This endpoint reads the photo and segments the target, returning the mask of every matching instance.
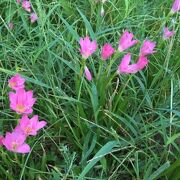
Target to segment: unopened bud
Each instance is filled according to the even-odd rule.
[[[105,13],[103,6],[102,5],[100,15],[103,17]]]

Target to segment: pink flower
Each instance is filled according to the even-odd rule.
[[[147,66],[149,62],[147,58],[148,57],[142,56],[140,56],[136,64],[137,64],[138,70],[139,71],[145,68],[145,66]]]
[[[14,25],[11,21],[8,25],[8,26],[11,31],[14,27]]]
[[[138,40],[132,40],[134,35],[133,34],[128,32],[129,31],[125,31],[119,41],[119,44],[118,49],[120,52],[124,51],[124,50],[129,48],[133,46],[138,43]]]
[[[174,35],[176,33],[174,31],[170,31],[167,27],[164,27],[163,36],[164,39],[167,39]]]
[[[131,60],[131,54],[129,53],[125,55],[122,60],[118,68],[118,73],[128,73],[126,74],[132,73],[136,73],[144,68],[148,63],[148,59],[145,57],[144,56],[140,56],[137,62],[137,63],[129,65],[129,64]]]
[[[3,144],[3,142],[2,142],[4,138],[4,137],[0,135],[0,146],[4,145]]]
[[[91,73],[87,67],[86,65],[85,68],[85,75],[88,81],[91,81],[92,80],[92,76]]]
[[[80,42],[79,42],[81,47],[80,52],[81,53],[83,58],[86,59],[95,52],[97,48],[97,44],[95,40],[91,42],[88,36],[86,37],[83,39],[84,38],[80,38]]]
[[[24,116],[20,119],[19,124],[16,128],[17,131],[19,127],[20,128],[26,136],[30,135],[34,136],[37,135],[37,131],[42,128],[47,124],[45,121],[38,121],[38,115],[33,116],[30,120],[27,115],[22,115]]]
[[[112,57],[112,53],[113,55],[115,51],[114,48],[110,45],[112,44],[105,44],[102,49],[101,56],[102,59],[105,60],[109,58],[111,55]]]
[[[23,9],[29,12],[31,12],[31,5],[29,1],[27,0],[23,0],[22,5]]]
[[[15,90],[22,89],[24,88],[25,79],[23,78],[18,74],[17,74],[14,76],[7,82],[9,82],[8,86],[9,84],[9,87]]]
[[[172,9],[171,8],[172,13],[174,13],[180,10],[180,0],[175,0],[173,4]]]
[[[25,143],[26,137],[24,134],[16,132],[12,132],[12,133],[7,132],[5,137],[2,141],[3,145],[10,151],[16,152],[19,153],[26,153],[30,152],[30,148],[28,144]]]
[[[38,17],[36,13],[31,13],[30,18],[31,23],[33,23],[37,21]]]
[[[27,91],[27,92],[23,89],[19,89],[15,92],[17,93],[10,92],[9,94],[10,104],[10,108],[15,111],[19,114],[30,114],[34,111],[33,110],[32,108],[36,100],[37,99],[33,98],[33,91]]]
[[[140,50],[140,56],[146,56],[146,55],[155,53],[156,52],[152,50],[155,48],[156,44],[155,42],[152,42],[148,40],[145,40]]]

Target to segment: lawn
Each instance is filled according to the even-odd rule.
[[[95,0],[30,0],[30,6],[14,0],[0,0],[0,136],[0,179],[18,180],[77,180],[150,180],[157,179],[180,180],[180,11],[172,12],[173,0],[108,0],[104,2]],[[9,148],[3,143],[7,132],[14,132],[16,126],[26,118],[24,114],[29,114],[28,122],[33,121],[34,115],[38,115],[39,121],[45,123],[37,130],[37,134],[29,133],[26,137],[26,152],[15,152],[17,144]],[[19,96],[22,100],[22,94],[30,90],[36,103],[31,103],[30,111],[22,113],[23,107],[14,107],[16,91],[10,84],[10,79],[17,74],[25,80],[25,92],[21,92]],[[102,58],[102,48],[105,43],[111,44],[112,55]],[[134,35],[134,44],[126,47],[129,42],[128,36],[124,36],[124,46],[118,40],[127,32]],[[142,47],[145,41],[153,42],[155,47],[149,52],[143,53]],[[131,53],[131,65],[123,66],[122,62],[130,58]],[[84,49],[80,44],[88,35],[90,42],[83,42]],[[172,34],[165,34],[165,26],[169,29]],[[14,137],[18,140],[20,132],[16,132]]]

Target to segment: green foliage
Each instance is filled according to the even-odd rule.
[[[0,7],[0,99],[0,133],[4,135],[6,131],[11,131],[17,120],[14,113],[9,108],[8,94],[10,90],[7,86],[8,79],[18,71],[26,80],[27,89],[33,89],[37,100],[34,110],[34,114],[39,114],[40,118],[48,122],[47,127],[36,136],[28,139],[28,143],[32,149],[28,155],[14,154],[1,147],[0,164],[0,179],[43,179],[48,180],[69,179],[138,179],[166,179],[179,176],[179,164],[180,150],[179,141],[180,121],[179,102],[180,63],[179,59],[180,51],[179,14],[168,16],[172,3],[168,0],[127,0],[123,1],[117,0],[110,0],[104,4],[105,16],[100,17],[101,4],[91,0],[39,0],[31,1],[34,10],[38,15],[39,19],[37,23],[31,24],[29,20],[29,14],[22,9],[14,0],[0,0]],[[125,28],[132,31],[140,42],[137,46],[130,49],[134,61],[138,56],[140,47],[145,37],[157,42],[156,53],[148,58],[150,62],[147,68],[140,72],[132,75],[117,75],[116,71],[123,54],[116,53],[113,58],[102,62],[100,58],[101,46],[108,41],[117,49],[119,38]],[[83,63],[79,50],[78,39],[87,35],[97,40],[99,48],[95,54],[85,62],[93,74],[93,82],[88,82],[81,72]],[[169,26],[174,26],[176,33],[174,37],[166,41],[162,40],[162,29],[165,24]],[[8,26],[9,21],[14,23],[14,29],[10,30]]]
[[[165,177],[169,179],[176,180],[180,179],[180,170],[179,172],[180,168],[180,157],[179,160],[178,158],[176,162],[175,162],[168,168],[159,175],[158,178],[164,178]]]

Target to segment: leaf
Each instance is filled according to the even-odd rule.
[[[126,14],[125,12],[126,15],[125,15],[127,18],[129,6],[129,0],[125,0],[125,5],[126,9],[125,7]]]
[[[83,20],[85,24],[87,29],[89,32],[91,38],[94,39],[95,39],[95,34],[90,23],[87,19],[85,15],[83,15],[83,14],[77,7],[77,9]]]
[[[83,164],[89,156],[95,147],[97,140],[97,136],[95,133],[94,136],[90,130],[89,133],[86,135],[83,148],[82,158],[81,163]],[[91,140],[91,144],[89,148],[88,144],[90,143],[90,139]],[[91,139],[92,138],[92,141]]]
[[[78,178],[78,180],[82,180],[84,177],[96,163],[102,159],[105,155],[109,154],[112,150],[118,143],[117,141],[111,141],[107,143],[96,153],[96,154],[93,159],[91,159],[80,175]]]
[[[172,136],[173,137],[168,138],[168,140],[166,144],[166,146],[170,144],[176,140],[174,139],[178,139],[176,138],[180,137],[180,133],[178,133]]]
[[[180,158],[175,162],[167,169],[163,172],[161,172],[163,173],[159,175],[158,178],[166,176],[170,178],[171,176],[171,180],[179,180],[180,178],[180,173],[179,175],[180,170],[179,172],[180,168]]]
[[[69,25],[69,23],[62,17],[60,17],[63,22],[66,26],[69,31],[73,36],[75,38],[78,43],[80,38],[79,36],[75,30],[73,29],[71,25]]]
[[[138,136],[138,128],[137,123],[134,121],[135,120],[126,114],[124,115],[128,118],[124,118],[118,115],[107,110],[104,111],[106,112],[114,117],[116,117],[117,118],[119,123],[122,123],[123,122],[126,127],[128,127],[135,136]]]
[[[94,113],[96,113],[98,109],[99,104],[98,99],[98,94],[97,90],[96,85],[92,84],[92,94],[89,95],[91,95],[91,99],[93,107]]]
[[[156,178],[170,166],[170,162],[167,162],[165,163],[156,170],[147,180],[154,180]]]

